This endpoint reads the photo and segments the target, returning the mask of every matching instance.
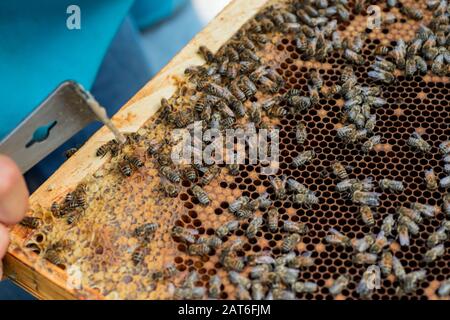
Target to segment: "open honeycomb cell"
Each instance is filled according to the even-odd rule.
[[[203,207],[190,189],[202,176],[192,181],[183,178],[177,198],[167,198],[155,191],[161,180],[154,158],[145,154],[146,143],[162,138],[168,130],[154,116],[141,131],[143,140],[135,144],[133,151],[145,159],[144,168],[124,180],[115,170],[117,164],[114,158],[102,168],[97,178],[88,179],[87,208],[81,220],[70,229],[60,220],[50,217],[52,226],[44,233],[31,232],[29,237],[39,244],[30,247],[42,256],[40,244],[64,237],[79,242],[76,249],[67,255],[65,265],[77,264],[87,276],[82,279],[85,285],[97,289],[105,298],[170,298],[170,287],[180,285],[188,272],[196,271],[199,276],[195,285],[208,289],[210,278],[218,274],[222,281],[219,299],[236,299],[236,288],[231,283],[215,249],[202,257],[189,255],[186,243],[170,234],[173,226],[196,230],[199,237],[213,235],[219,226],[233,219],[228,207],[238,197],[245,196],[254,199],[267,190],[280,216],[278,232],[270,232],[265,223],[252,240],[245,236],[250,220],[241,220],[238,229],[222,239],[225,246],[239,237],[245,242],[237,252],[239,258],[268,252],[275,258],[282,254],[281,245],[286,234],[281,228],[285,221],[305,223],[309,229],[295,248],[296,255],[310,250],[315,261],[313,266],[300,270],[298,280],[315,282],[319,289],[313,293],[298,293],[296,299],[360,299],[356,289],[367,267],[352,263],[353,249],[330,246],[324,239],[332,227],[352,238],[360,238],[371,232],[378,235],[384,217],[389,214],[396,215],[397,206],[418,202],[435,206],[441,206],[445,190],[428,191],[425,186],[422,172],[432,167],[439,179],[445,177],[438,145],[450,137],[449,79],[430,74],[407,78],[399,73],[395,82],[382,86],[382,96],[388,104],[374,110],[378,118],[374,132],[383,138],[370,153],[363,153],[357,144],[344,145],[335,135],[340,126],[344,100],[340,95],[329,98],[321,96],[318,104],[306,110],[277,119],[265,119],[280,128],[280,167],[277,175],[295,179],[314,192],[321,201],[308,209],[292,202],[291,198],[276,199],[269,176],[262,174],[262,164],[240,163],[238,175],[229,175],[225,165],[220,165],[221,173],[204,188],[211,200],[210,205]],[[319,72],[327,88],[338,84],[347,62],[341,51],[333,51],[323,61],[303,60],[293,34],[268,33],[270,41],[257,51],[263,63],[275,69],[285,82],[278,92],[281,96],[293,88],[307,95],[312,71]],[[381,287],[371,295],[370,299],[435,299],[438,285],[449,276],[450,256],[447,239],[444,256],[428,265],[423,260],[427,239],[445,220],[445,213],[439,212],[435,217],[423,220],[417,235],[411,237],[410,247],[401,247],[394,238],[388,249],[399,259],[407,273],[421,268],[427,271],[427,277],[413,293],[398,294],[399,281],[392,274],[382,278]],[[419,23],[400,14],[401,4],[389,9],[383,1],[365,1],[380,6],[383,14],[393,13],[397,19],[393,25],[373,30],[366,29],[367,14],[364,9],[359,15],[353,10],[349,22],[339,22],[338,28],[343,35],[351,38],[359,34],[366,35],[362,49],[364,64],[352,67],[360,85],[372,86],[373,82],[368,75],[379,45],[394,47],[399,37],[407,41],[414,37],[421,23],[427,24],[432,17],[424,2],[408,0],[402,4],[422,9],[425,18]],[[362,179],[372,177],[375,182],[385,178],[402,181],[406,189],[400,193],[382,192],[373,227],[367,226],[359,217],[359,207],[336,190],[337,177],[328,170],[336,159],[349,168],[349,179]],[[135,267],[130,258],[133,251],[140,243],[131,235],[135,227],[150,221],[159,225],[143,262]],[[414,153],[406,142],[415,130],[433,147],[430,154]],[[195,88],[186,81],[187,90],[181,90],[169,100],[178,110],[190,105],[189,98],[195,94]],[[151,275],[168,263],[173,263],[178,271],[176,278],[154,281]],[[317,153],[315,159],[301,168],[293,168],[289,163],[302,152],[312,149]],[[351,279],[345,289],[334,298],[328,289],[340,275],[348,275]],[[296,143],[296,128],[300,122],[306,124],[308,135],[303,146]],[[259,91],[244,104],[248,110],[252,102],[262,101],[268,97],[268,93]],[[48,216],[48,209],[34,208],[36,214]],[[268,209],[259,212],[266,220]],[[250,271],[247,266],[241,274],[246,275]],[[354,8],[354,1],[349,1],[349,7]],[[285,108],[286,101],[279,103]]]

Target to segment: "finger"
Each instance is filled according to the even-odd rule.
[[[9,235],[9,231],[7,227],[6,227],[2,224],[0,224],[0,259],[2,259],[6,253],[10,240]]]
[[[24,180],[18,168],[14,162],[7,157],[0,155],[0,222],[9,225],[19,222],[23,217],[28,207],[28,198],[29,194]]]

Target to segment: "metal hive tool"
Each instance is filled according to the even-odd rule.
[[[388,214],[396,215],[397,206],[418,202],[440,207],[445,190],[427,191],[422,172],[432,167],[439,179],[446,176],[438,149],[440,143],[450,138],[448,101],[450,97],[448,78],[430,74],[408,78],[398,72],[395,84],[383,85],[382,96],[388,103],[375,111],[378,119],[374,134],[381,134],[383,141],[366,155],[357,144],[343,145],[336,137],[336,131],[341,125],[343,97],[321,98],[318,105],[291,116],[265,120],[280,128],[280,169],[278,173],[297,180],[315,192],[320,201],[309,209],[293,203],[290,198],[277,201],[268,176],[261,175],[261,165],[240,164],[238,176],[229,175],[224,165],[217,178],[204,188],[211,198],[210,206],[202,206],[189,188],[194,184],[183,178],[177,198],[164,197],[157,191],[160,179],[155,158],[145,154],[149,142],[163,139],[167,131],[165,125],[157,120],[158,114],[136,133],[141,136],[124,149],[144,160],[144,167],[125,180],[117,171],[120,160],[114,157],[85,182],[87,207],[78,221],[68,227],[66,221],[54,217],[48,208],[33,207],[33,215],[42,218],[42,227],[28,233],[28,239],[21,245],[37,253],[42,260],[47,244],[63,239],[72,240],[77,244],[64,253],[63,269],[75,264],[83,271],[83,285],[92,289],[99,297],[155,299],[173,298],[173,286],[180,287],[189,271],[197,271],[199,276],[194,285],[207,288],[212,276],[220,275],[222,282],[219,298],[236,299],[236,287],[230,282],[215,250],[202,257],[188,255],[187,245],[178,238],[170,236],[173,226],[195,229],[200,236],[212,236],[220,225],[234,218],[228,210],[230,203],[242,195],[255,199],[263,192],[268,191],[275,207],[279,209],[280,221],[278,232],[270,232],[265,224],[252,240],[244,236],[250,220],[242,220],[238,229],[223,239],[225,245],[240,237],[246,241],[237,253],[241,257],[268,251],[275,257],[282,255],[280,247],[285,233],[281,231],[282,221],[305,222],[310,230],[296,247],[296,252],[313,251],[314,266],[300,270],[298,280],[315,282],[319,286],[317,292],[295,294],[298,299],[358,299],[357,286],[366,268],[352,262],[353,248],[332,247],[324,241],[331,227],[352,238],[361,238],[370,231],[378,235],[384,217]],[[444,256],[428,265],[422,261],[428,237],[445,221],[445,213],[439,212],[434,218],[422,220],[418,234],[411,237],[411,245],[402,247],[394,240],[388,248],[401,262],[407,273],[422,268],[427,270],[426,278],[415,292],[399,294],[397,289],[399,282],[393,274],[382,278],[381,287],[368,298],[375,299],[437,299],[436,289],[450,275],[448,239]],[[285,82],[278,94],[284,94],[293,88],[307,93],[312,69],[318,71],[329,88],[338,83],[346,63],[341,52],[332,52],[324,61],[302,60],[292,34],[270,33],[271,40],[258,51],[264,63],[276,69]],[[379,45],[394,46],[398,37],[407,41],[414,37],[420,24],[429,22],[431,18],[424,1],[403,1],[404,5],[420,8],[425,15],[421,22],[409,19],[400,14],[399,7],[388,8],[383,1],[370,1],[381,6],[383,14],[394,13],[398,19],[392,26],[366,31],[367,12],[351,13],[349,22],[340,22],[338,28],[344,36],[353,37],[359,33],[368,33],[362,51],[364,64],[352,67],[360,85],[374,85],[367,73],[375,59],[374,51]],[[398,194],[382,192],[380,206],[376,208],[375,227],[369,228],[358,216],[360,208],[335,190],[337,179],[333,174],[323,174],[337,158],[350,169],[349,178],[363,179],[371,176],[375,182],[385,178],[403,181],[406,190]],[[131,258],[140,241],[132,235],[134,228],[148,222],[158,223],[159,227],[148,245],[143,262],[135,265]],[[179,91],[168,101],[177,111],[192,105],[190,98],[195,92],[195,86],[183,81]],[[415,130],[433,146],[430,155],[413,152],[406,142]],[[317,156],[311,163],[296,170],[289,165],[300,152],[313,148]],[[348,275],[351,279],[347,287],[337,296],[330,295],[329,286],[341,275]],[[301,122],[306,124],[308,135],[304,146],[296,143],[296,127]],[[173,263],[179,272],[172,278],[167,279],[160,275],[167,263]],[[253,102],[265,101],[270,95],[260,91],[244,104],[248,109]],[[261,210],[260,214],[267,220],[267,210]],[[349,1],[349,7],[354,9],[354,1]],[[286,107],[284,100],[280,105]]]

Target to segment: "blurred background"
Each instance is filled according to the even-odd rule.
[[[169,0],[162,1],[150,0],[116,0],[109,2],[96,1],[94,10],[87,8],[93,4],[83,0],[73,1],[69,4],[79,4],[82,15],[82,22],[90,17],[86,16],[97,10],[104,14],[108,9],[109,18],[118,22],[107,30],[100,29],[94,43],[89,46],[81,42],[81,52],[77,54],[89,56],[89,50],[94,50],[92,46],[102,42],[105,34],[105,48],[101,50],[96,59],[91,59],[90,79],[84,73],[80,76],[91,80],[79,81],[91,91],[98,101],[108,109],[108,113],[112,115],[146,83],[213,18],[228,4],[230,0]],[[6,90],[0,96],[12,108],[0,110],[7,113],[4,119],[22,119],[40,103],[43,97],[47,96],[55,86],[44,88],[47,80],[61,82],[67,78],[78,80],[73,74],[78,75],[87,64],[78,63],[75,55],[74,74],[70,73],[70,66],[55,74],[54,79],[45,79],[46,66],[44,61],[53,60],[49,65],[57,63],[59,57],[66,65],[68,56],[60,57],[52,49],[53,59],[47,58],[51,50],[46,51],[55,41],[56,36],[49,31],[55,27],[47,21],[59,21],[62,7],[55,8],[56,4],[62,5],[54,0],[45,0],[30,12],[42,11],[42,15],[31,16],[23,13],[22,9],[12,4],[0,5],[0,21],[4,22],[0,29],[0,38],[9,40],[0,45],[0,56],[4,62],[0,67],[5,78],[0,80],[0,84],[12,86],[11,90]],[[25,175],[31,193],[41,184],[65,161],[64,150],[82,145],[99,127],[99,123],[88,127],[55,151]],[[33,297],[7,279],[0,283],[0,299],[33,299]],[[36,66],[37,83],[28,83],[28,95],[17,96],[11,74],[16,75],[17,85],[23,85],[23,77],[17,72],[23,65],[26,60],[27,82],[31,78],[30,74]],[[42,35],[45,43],[29,57],[23,43]],[[64,44],[72,36],[73,31],[63,30],[60,41]],[[3,126],[6,132],[0,132],[0,140],[20,122],[10,121],[10,128]],[[42,19],[44,33],[34,30],[38,19]],[[37,57],[40,53],[47,59],[40,61]],[[69,55],[67,48],[63,48],[62,55]],[[99,25],[97,16],[92,25]],[[113,11],[112,6],[123,9]],[[89,34],[89,27],[82,31]],[[10,115],[8,110],[16,113]],[[31,31],[36,34],[30,36]]]

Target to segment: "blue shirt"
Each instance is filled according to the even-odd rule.
[[[34,1],[18,0],[1,0],[0,8],[0,140],[12,130],[53,90],[62,82],[69,79],[79,82],[86,88],[90,88],[109,45],[122,21],[129,11],[134,1],[130,0],[47,0]],[[131,11],[138,26],[145,27],[170,14],[184,0],[140,0],[135,3]],[[81,12],[81,29],[68,30],[66,22],[71,14],[66,12],[68,5],[78,4]]]

